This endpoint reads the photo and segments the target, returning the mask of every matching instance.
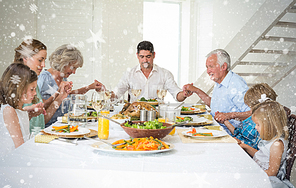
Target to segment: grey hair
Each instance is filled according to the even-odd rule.
[[[51,68],[58,71],[63,71],[64,67],[72,63],[74,63],[74,65],[78,65],[78,67],[82,67],[83,65],[83,58],[80,51],[75,47],[72,45],[68,44],[64,44],[56,49],[50,56],[49,59]]]
[[[230,65],[231,59],[230,61],[230,56],[225,50],[221,49],[217,49],[210,52],[210,53],[206,55],[207,58],[214,54],[217,55],[217,62],[220,66],[220,67],[225,63],[227,64],[227,68],[228,72],[230,69]]]

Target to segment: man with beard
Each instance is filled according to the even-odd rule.
[[[216,82],[213,91],[212,98],[203,91],[192,84],[188,84],[183,86],[183,90],[190,91],[197,94],[211,109],[211,114],[217,121],[222,122],[226,120],[230,120],[231,124],[235,127],[239,125],[241,120],[248,118],[251,114],[250,109],[244,102],[244,96],[248,88],[248,87],[244,79],[230,70],[230,57],[228,53],[224,50],[220,49],[216,49],[209,53],[206,57],[207,57],[206,64],[207,72],[210,77],[210,79]],[[219,124],[230,134],[231,134],[227,128],[224,124]]]
[[[143,41],[138,44],[137,49],[137,57],[139,61],[139,65],[135,66],[130,70],[126,72],[119,82],[117,86],[114,90],[114,92],[117,97],[121,97],[127,90],[131,98],[131,103],[142,97],[146,99],[152,99],[157,98],[157,88],[161,87],[167,90],[174,98],[176,100],[180,102],[185,100],[191,93],[186,93],[180,89],[174,80],[174,78],[171,72],[153,63],[155,56],[154,48],[152,43],[148,41]],[[140,89],[141,91],[140,95],[136,96],[131,93],[134,88]]]

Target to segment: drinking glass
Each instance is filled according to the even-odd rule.
[[[175,125],[176,111],[174,110],[167,110],[165,113],[165,122],[173,125],[174,123]],[[175,134],[175,126],[174,129],[168,134],[171,135]]]
[[[161,85],[157,87],[157,94],[159,102],[159,104],[163,104],[164,102],[164,97],[165,97],[167,93],[167,89],[166,89]]]
[[[131,90],[131,92],[133,96],[135,99],[135,101],[137,101],[139,96],[140,96],[142,90],[140,84],[135,83],[132,87]]]
[[[105,91],[101,91],[99,92],[95,91],[94,93],[93,91],[91,102],[91,104],[94,110],[95,109],[97,113],[97,114],[104,108],[105,104]]]

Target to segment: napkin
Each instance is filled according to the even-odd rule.
[[[39,134],[35,136],[35,142],[38,143],[48,143],[57,138],[58,138],[58,136],[50,135],[41,135]]]
[[[184,136],[182,133],[184,131],[185,131],[189,129],[179,129],[181,128],[177,129],[177,132],[183,143],[237,143],[237,142],[234,138],[229,135],[224,136],[224,137],[209,139],[196,139]]]
[[[222,127],[218,125],[219,126],[202,126],[205,128],[211,130],[217,130],[222,131]]]

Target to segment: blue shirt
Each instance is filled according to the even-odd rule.
[[[250,109],[244,102],[244,96],[246,92],[248,89],[248,87],[244,79],[230,70],[226,76],[221,83],[222,84],[217,83],[215,84],[212,97],[211,100],[211,115],[214,117],[217,111],[226,113],[231,112],[242,112],[249,111]],[[235,127],[236,127],[242,122],[232,119],[228,121]],[[219,124],[230,134],[231,134],[227,127],[223,124]]]
[[[256,125],[252,120],[252,116],[250,116],[250,117],[244,120],[239,126],[234,129],[234,132],[232,136],[237,138],[243,142],[244,143],[258,150],[258,144],[261,140],[259,132],[257,131],[255,127]]]
[[[42,98],[46,100],[52,96],[58,89],[59,88],[53,77],[51,73],[47,71],[43,71],[39,76],[38,79],[37,84],[40,90],[40,91]],[[57,117],[59,117],[65,115],[63,114],[68,112],[69,102],[70,101],[66,101],[64,109],[64,113],[62,113],[62,105],[58,106],[56,106],[57,109],[55,113],[50,120],[45,126],[46,128],[57,121]]]

